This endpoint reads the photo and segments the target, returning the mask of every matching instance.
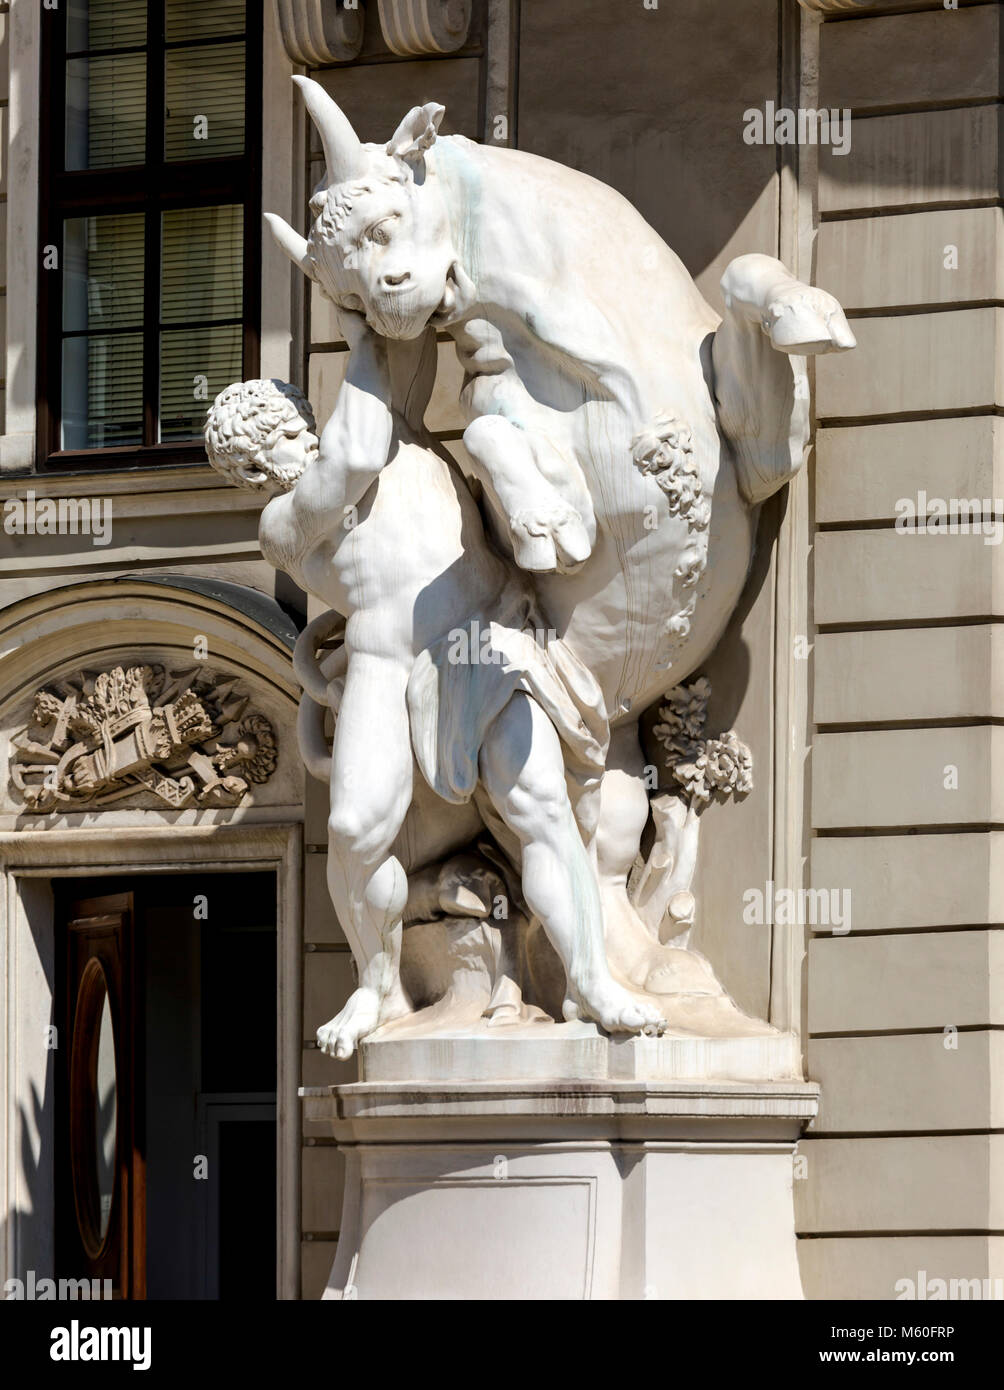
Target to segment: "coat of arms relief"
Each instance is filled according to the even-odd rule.
[[[82,672],[37,691],[29,724],[12,739],[10,779],[29,814],[105,807],[149,792],[170,809],[236,807],[249,798],[251,785],[267,783],[278,763],[278,739],[267,716],[249,707],[250,697],[240,691],[235,680],[198,669],[171,671],[162,665],[144,664],[98,672]]]

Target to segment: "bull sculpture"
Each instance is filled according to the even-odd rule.
[[[719,321],[676,256],[622,196],[588,176],[526,153],[438,135],[443,106],[414,107],[387,144],[364,144],[320,85],[295,77],[322,140],[327,176],[312,197],[308,237],[268,214],[278,244],[334,304],[352,353],[336,407],[317,438],[307,404],[287,387],[252,466],[232,467],[255,411],[222,395],[210,415],[209,457],[235,480],[273,493],[261,521],[262,549],[329,609],[301,638],[296,665],[305,686],[301,736],[308,767],[331,782],[328,888],[359,965],[359,989],[318,1036],[323,1049],[343,1058],[375,1028],[409,1016],[416,1001],[400,984],[401,942],[411,894],[437,886],[443,912],[485,918],[499,882],[506,883],[525,927],[541,929],[564,969],[559,1011],[612,1031],[753,1031],[681,934],[668,945],[626,887],[651,811],[638,728],[640,714],[700,668],[720,640],[749,574],[759,506],[800,468],[809,433],[805,355],[851,349],[856,343],[838,302],[762,254],[734,259],[722,279],[727,313]],[[464,371],[464,473],[422,424],[436,373],[436,334],[451,338]],[[644,873],[645,901],[666,906],[651,880],[654,861],[681,888],[671,839]],[[656,829],[669,836],[696,817],[662,810]],[[325,706],[338,714],[330,756],[319,729]],[[466,878],[450,857],[479,841],[481,847]],[[691,1007],[712,999],[717,1013]]]

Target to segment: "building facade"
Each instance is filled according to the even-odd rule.
[[[261,559],[256,498],[226,486],[208,464],[200,436],[206,407],[231,380],[272,376],[301,385],[321,422],[330,414],[349,357],[332,308],[262,231],[265,210],[302,229],[324,159],[289,79],[302,73],[322,83],[365,139],[386,140],[412,105],[444,104],[443,132],[526,150],[591,174],[624,193],[680,257],[716,310],[724,265],[743,252],[764,251],[837,296],[852,319],[858,350],[818,361],[813,374],[814,444],[807,468],[763,508],[748,590],[708,669],[721,728],[739,728],[759,772],[745,804],[709,808],[698,877],[703,910],[698,944],[739,1006],[799,1037],[805,1077],[820,1083],[820,1109],[799,1145],[791,1181],[802,1285],[807,1298],[897,1298],[918,1278],[1001,1278],[1000,999],[999,631],[1000,183],[1000,5],[932,0],[358,0],[136,0],[15,0],[1,8],[4,350],[0,486],[0,928],[4,974],[3,1278],[87,1272],[132,1297],[226,1297],[241,1271],[286,1298],[318,1298],[329,1275],[342,1223],[343,1156],[324,1127],[303,1122],[298,1089],[352,1081],[356,1067],[321,1055],[313,1034],[352,987],[351,955],[325,889],[326,802],[297,757],[293,641],[314,610],[306,595]],[[462,371],[444,334],[427,425],[460,457]],[[274,1248],[246,1223],[249,1205],[274,1215]],[[101,732],[101,757],[79,752],[80,721]],[[780,888],[798,894],[798,912],[774,910]],[[611,277],[631,247],[608,247]]]

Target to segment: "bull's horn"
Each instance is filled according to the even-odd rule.
[[[264,213],[265,218],[277,243],[293,262],[309,277],[313,273],[309,258],[307,241],[279,216],[273,213]]]
[[[320,135],[326,161],[328,184],[334,185],[346,182],[361,173],[365,163],[363,147],[345,115],[320,84],[303,76],[294,76],[292,80],[300,88],[308,111]]]

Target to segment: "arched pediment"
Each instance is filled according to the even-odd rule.
[[[137,811],[184,823],[232,822],[267,807],[301,807],[303,776],[293,733],[299,690],[291,669],[292,622],[268,596],[218,581],[160,576],[99,579],[52,589],[0,610],[0,821],[6,829],[92,824],[95,816],[135,820]]]

